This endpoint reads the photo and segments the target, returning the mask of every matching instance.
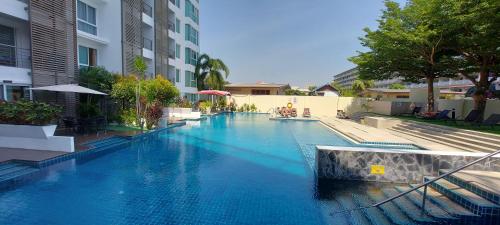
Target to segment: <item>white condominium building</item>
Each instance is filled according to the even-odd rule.
[[[78,68],[92,66],[101,66],[112,72],[123,74],[134,74],[134,59],[138,56],[143,56],[148,65],[147,76],[161,75],[167,78],[176,85],[183,95],[193,101],[197,99],[194,72],[199,53],[199,0],[19,0],[4,0],[0,9],[0,99],[11,101],[23,98],[33,98],[30,87],[77,82]]]

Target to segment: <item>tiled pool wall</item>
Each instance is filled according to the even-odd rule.
[[[0,190],[11,189],[23,184],[39,179],[39,178],[47,175],[47,167],[70,160],[91,160],[116,151],[126,148],[135,142],[143,141],[145,139],[153,137],[155,135],[159,135],[160,132],[169,129],[185,125],[185,122],[172,124],[164,128],[128,137],[122,142],[98,148],[94,148],[84,151],[75,152],[59,156],[49,159],[41,161],[14,160],[10,160],[4,163],[8,163],[10,162],[24,164],[39,169],[39,170],[31,173],[5,180],[0,181]]]
[[[453,153],[407,150],[389,150],[371,149],[365,148],[361,150],[354,148],[342,148],[335,149],[335,147],[324,149],[317,147],[316,162],[316,171],[319,179],[356,180],[382,182],[409,183],[422,183],[424,176],[439,176],[439,169],[452,169],[457,168],[480,158],[483,155],[468,153]],[[468,168],[472,170],[497,171],[500,169],[500,165],[499,158],[489,158]],[[372,171],[372,165],[379,169],[381,165],[384,171]]]

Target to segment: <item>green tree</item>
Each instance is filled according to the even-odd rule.
[[[440,0],[414,0],[408,2],[404,8],[400,8],[398,4],[392,1],[385,1],[386,8],[379,20],[378,30],[373,31],[365,27],[366,35],[361,39],[362,45],[369,48],[369,52],[360,53],[356,56],[349,59],[358,65],[361,79],[373,79],[380,80],[398,77],[402,77],[406,81],[416,82],[421,79],[425,79],[428,86],[428,100],[427,107],[428,111],[434,111],[434,99],[433,84],[435,79],[441,77],[454,77],[455,75],[446,69],[446,64],[442,59],[446,55],[450,41],[447,35],[441,28],[441,21],[435,15],[439,10],[440,4]]]
[[[355,92],[359,94],[360,94],[366,90],[366,88],[365,84],[362,80],[356,79],[353,83],[351,89]]]
[[[204,54],[199,57],[195,70],[195,77],[197,81],[197,86],[198,90],[203,90],[207,89],[216,90],[223,90],[226,83],[225,79],[229,76],[230,72],[228,67],[224,63],[221,59],[214,59],[210,57],[206,54]]]
[[[400,83],[393,83],[389,85],[389,89],[406,89],[406,86]]]
[[[317,88],[317,86],[313,85],[309,86],[308,85],[309,95],[309,96],[313,96],[316,95],[315,91]]]
[[[497,0],[442,0],[442,5],[436,13],[436,17],[441,21],[443,25],[442,29],[447,31],[453,39],[453,45],[450,46],[452,53],[448,55],[449,67],[453,72],[461,75],[471,81],[476,86],[476,91],[474,94],[475,104],[475,108],[479,110],[483,116],[486,105],[486,95],[491,84],[498,76],[499,71],[500,35],[500,2]]]

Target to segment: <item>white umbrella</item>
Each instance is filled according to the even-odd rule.
[[[41,90],[57,92],[71,92],[76,93],[91,94],[102,95],[106,95],[108,94],[104,93],[91,89],[74,84],[64,84],[60,85],[46,86],[42,87],[30,88],[32,90]]]

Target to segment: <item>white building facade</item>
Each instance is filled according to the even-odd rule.
[[[180,91],[182,95],[193,101],[197,99],[196,81],[194,77],[195,66],[199,55],[199,0],[74,0],[74,22],[76,29],[76,46],[67,50],[76,53],[77,67],[100,66],[113,73],[126,74],[133,74],[133,59],[137,56],[142,56],[148,64],[146,75],[151,78],[157,75],[161,75],[173,82]],[[31,61],[33,43],[30,30],[30,0],[4,0],[0,9],[0,99],[9,101],[24,98],[31,98],[31,92],[28,88],[33,86],[33,76],[32,70],[34,66]]]

